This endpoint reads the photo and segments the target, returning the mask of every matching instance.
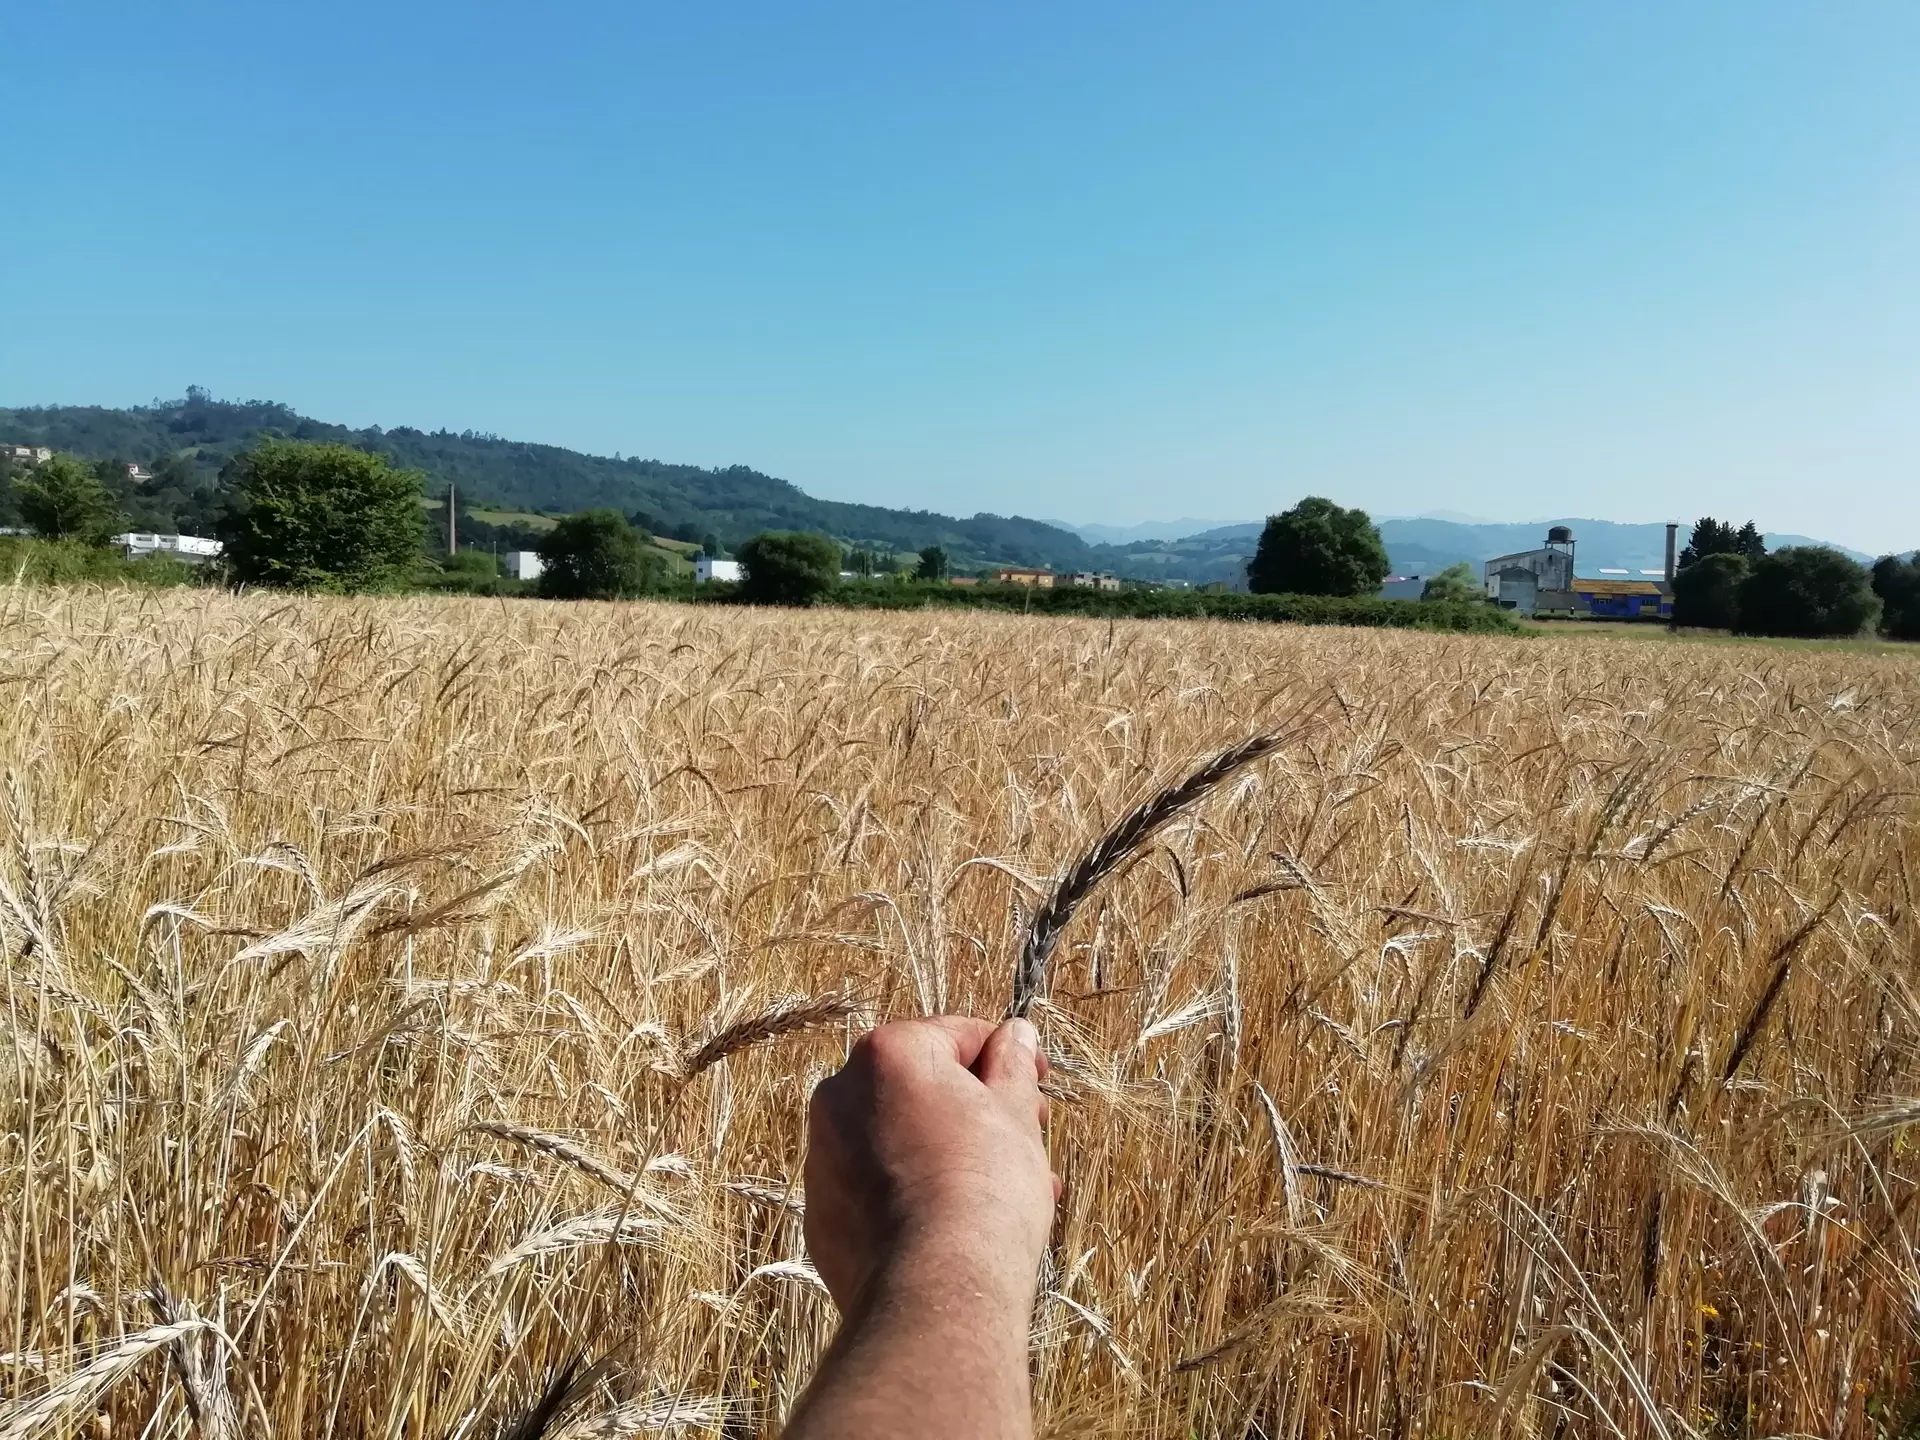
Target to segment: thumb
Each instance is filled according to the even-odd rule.
[[[976,1062],[975,1071],[983,1083],[995,1091],[1031,1095],[1037,1094],[1044,1063],[1040,1054],[1037,1032],[1028,1020],[1015,1018],[1002,1022],[987,1039]]]

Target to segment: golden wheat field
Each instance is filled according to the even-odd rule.
[[[1058,1081],[1049,1142],[1066,1185],[1031,1341],[1041,1433],[1156,1437],[1902,1434],[1919,1356],[1917,883],[1920,879],[1920,664],[1838,652],[1206,625],[423,599],[355,601],[13,589],[0,594],[0,935],[6,950],[0,1185],[0,1436],[501,1435],[570,1361],[585,1361],[549,1434],[773,1435],[834,1327],[831,1306],[804,1259],[798,1179],[807,1092],[879,1016],[1006,1009],[1025,916],[1108,821],[1200,756],[1277,723],[1290,743],[1175,824],[1080,911],[1035,1011]]]

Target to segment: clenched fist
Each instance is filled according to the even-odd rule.
[[[851,1315],[878,1279],[896,1267],[930,1263],[977,1283],[1030,1300],[1057,1193],[1043,1138],[1048,1104],[1038,1088],[1047,1068],[1033,1027],[1023,1019],[994,1024],[973,1018],[943,1017],[887,1023],[859,1040],[842,1071],[819,1085],[811,1102],[806,1166],[806,1240],[816,1266],[843,1313]]]

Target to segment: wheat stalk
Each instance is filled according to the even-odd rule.
[[[1220,752],[1178,782],[1165,786],[1129,810],[1096,841],[1068,871],[1029,922],[1026,938],[1014,971],[1010,1016],[1025,1017],[1045,988],[1047,964],[1060,937],[1083,901],[1169,822],[1207,796],[1225,780],[1286,744],[1290,736],[1278,730],[1257,734]]]

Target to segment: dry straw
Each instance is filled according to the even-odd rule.
[[[1262,626],[397,599],[10,590],[0,602],[0,1440],[106,1434],[188,1437],[611,1435],[774,1436],[832,1334],[832,1307],[805,1265],[800,1185],[807,1097],[859,1025],[938,1006],[979,1015],[1029,1009],[1055,1060],[1050,1149],[1065,1183],[1032,1344],[1042,1434],[1228,1437],[1810,1435],[1882,1440],[1917,1410],[1913,1147],[1920,1109],[1920,666],[1903,654],[1551,636],[1523,641]]]

